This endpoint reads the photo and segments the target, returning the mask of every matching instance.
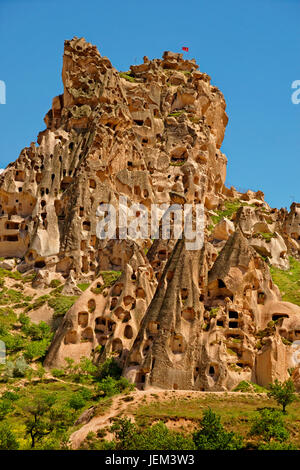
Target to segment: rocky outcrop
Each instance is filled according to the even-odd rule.
[[[189,252],[185,250],[183,240],[179,241],[173,251],[165,268],[154,297],[144,317],[139,334],[128,357],[125,369],[125,376],[142,388],[153,387],[204,390],[224,390],[233,388],[240,380],[249,380],[265,385],[279,377],[283,378],[287,377],[287,350],[277,329],[264,330],[270,322],[276,321],[280,318],[292,318],[296,322],[300,316],[300,308],[286,302],[281,302],[278,289],[273,283],[267,266],[258,254],[253,250],[239,229],[229,239],[210,269],[207,251],[209,245],[201,251]],[[286,331],[294,331],[290,324]],[[283,333],[284,329],[282,324],[280,332]]]
[[[289,270],[289,255],[299,258],[299,204],[292,204],[291,211],[272,209],[265,201],[262,191],[241,193],[225,186],[227,160],[221,149],[227,123],[226,106],[222,93],[210,83],[210,76],[201,72],[195,60],[184,60],[182,54],[166,51],[161,59],[144,59],[143,64],[131,66],[128,72],[118,72],[106,57],[101,56],[97,49],[83,39],[74,38],[65,42],[62,74],[64,93],[54,99],[45,119],[46,128],[0,176],[0,257],[4,257],[2,268],[37,274],[31,287],[41,290],[50,288],[52,281],[61,281],[61,295],[79,295],[78,299],[66,314],[57,330],[45,361],[46,367],[63,366],[67,356],[77,361],[84,355],[99,363],[113,355],[123,368],[124,374],[140,388],[154,387],[201,390],[229,390],[243,379],[265,385],[277,378],[284,381],[290,368],[297,367],[291,344],[300,338],[300,307],[281,300],[280,292],[270,276],[269,265],[284,270]],[[113,204],[119,223],[125,210],[125,202],[137,217],[142,214],[148,217],[146,237],[134,238],[138,225],[123,238],[124,227],[120,222],[115,236],[102,240],[97,229],[101,216],[97,210],[100,204]],[[203,206],[203,226],[197,227],[197,235],[203,235],[200,246],[192,250],[188,248],[185,233],[172,228],[170,237],[164,236],[164,219],[174,220],[186,204],[191,204],[194,223],[197,206]],[[154,204],[162,205],[157,232],[150,233],[151,222],[149,217]],[[91,284],[83,293],[78,286],[78,281]],[[178,211],[169,211],[168,204],[174,204]],[[299,381],[299,373],[294,371],[295,382]]]
[[[106,57],[102,57],[94,46],[81,39],[66,40],[63,61],[64,94],[53,99],[52,107],[45,117],[47,129],[38,135],[38,145],[33,143],[22,151],[20,156],[0,177],[0,197],[1,223],[0,256],[18,257],[28,267],[45,268],[59,272],[67,278],[71,269],[79,276],[94,278],[98,268],[102,270],[103,245],[96,235],[96,210],[100,203],[117,204],[120,195],[127,196],[131,203],[142,203],[149,208],[152,203],[172,203],[175,193],[180,201],[205,203],[207,207],[216,207],[222,194],[226,171],[226,158],[220,150],[227,121],[224,98],[218,89],[210,85],[210,78],[199,71],[195,61],[183,60],[182,54],[164,53],[163,59],[147,60],[141,65],[131,67],[130,74],[119,73]],[[112,269],[123,269],[128,259],[118,257],[106,260]]]

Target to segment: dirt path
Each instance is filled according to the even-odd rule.
[[[133,418],[132,416],[126,411],[128,407],[137,406],[141,401],[145,395],[150,395],[151,391],[134,391],[129,395],[133,399],[130,401],[124,401],[124,395],[120,395],[113,397],[111,406],[103,415],[92,418],[89,422],[84,425],[79,429],[72,434],[70,438],[71,446],[74,449],[78,448],[89,432],[96,432],[100,429],[111,425],[111,420],[116,417],[120,415]]]
[[[139,405],[156,401],[162,401],[169,400],[173,398],[197,398],[207,394],[228,396],[232,395],[236,396],[240,394],[245,397],[248,393],[234,392],[207,392],[178,390],[164,390],[148,389],[150,390],[142,391],[136,390],[129,395],[133,399],[130,401],[124,401],[125,395],[119,395],[113,398],[111,406],[103,415],[94,417],[71,435],[70,440],[71,446],[74,450],[78,448],[89,432],[96,432],[100,429],[111,426],[112,419],[121,416],[125,416],[128,418],[134,418],[131,410],[138,408]],[[106,439],[111,437],[107,434]]]

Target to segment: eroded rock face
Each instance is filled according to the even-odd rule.
[[[67,356],[78,362],[82,356],[92,357],[96,360],[103,360],[112,353],[117,357],[120,364],[124,364],[134,340],[139,332],[140,324],[156,289],[157,283],[153,270],[149,262],[136,245],[132,243],[133,255],[118,279],[112,283],[106,283],[102,275],[94,281],[91,285],[80,297],[66,315],[62,324],[57,331],[45,361],[45,366],[63,366]]]
[[[26,264],[37,268],[50,267],[67,277],[71,269],[78,275],[94,278],[103,258],[103,245],[96,237],[96,210],[100,203],[117,204],[120,195],[128,196],[130,203],[143,203],[147,208],[153,203],[191,202],[204,202],[208,207],[218,205],[225,179],[227,160],[220,150],[227,122],[224,97],[218,89],[210,85],[210,77],[198,71],[195,61],[183,60],[182,54],[165,53],[162,60],[156,59],[131,68],[131,82],[113,68],[108,58],[101,56],[96,48],[81,38],[65,42],[63,73],[64,94],[53,99],[52,108],[45,117],[47,129],[39,134],[38,145],[33,143],[22,151],[19,158],[0,176],[0,197],[1,223],[0,255],[24,258]],[[108,265],[124,268],[128,259],[116,264],[113,259],[107,259]]]
[[[173,251],[161,277],[156,293],[144,317],[138,336],[128,357],[124,374],[141,388],[153,387],[205,390],[222,390],[231,389],[242,380],[249,380],[265,385],[280,377],[282,379],[287,377],[287,349],[277,328],[267,329],[267,325],[281,318],[289,322],[286,329],[281,325],[280,334],[293,331],[299,327],[294,324],[300,317],[300,308],[287,302],[281,302],[278,289],[272,282],[268,267],[238,229],[229,239],[211,267],[207,251],[209,244],[201,251],[189,252],[185,250],[183,241],[179,241]]]
[[[184,60],[181,54],[166,51],[161,59],[144,59],[143,64],[131,66],[129,72],[119,73],[97,49],[83,39],[75,38],[65,42],[62,75],[65,93],[53,99],[52,107],[45,117],[46,129],[38,135],[38,144],[32,143],[0,176],[0,257],[5,257],[6,269],[17,269],[23,273],[33,269],[37,272],[33,287],[39,289],[48,288],[53,280],[63,281],[62,295],[80,295],[59,326],[45,361],[47,367],[64,366],[66,356],[78,362],[83,355],[101,363],[112,354],[123,368],[124,374],[141,388],[153,387],[202,390],[230,390],[243,379],[265,385],[277,378],[285,380],[289,368],[296,367],[291,343],[300,339],[300,307],[283,301],[270,275],[269,264],[284,270],[289,268],[288,254],[299,258],[300,205],[293,203],[290,212],[269,208],[261,191],[241,193],[225,186],[227,160],[221,149],[227,120],[223,94],[210,83],[210,77],[199,71],[195,60]],[[100,240],[97,235],[97,208],[102,203],[114,204],[119,216],[125,207],[119,205],[121,195],[130,205],[142,203],[149,213],[153,204],[176,204],[180,209],[185,204],[203,204],[205,213],[204,243],[198,250],[188,250],[184,239],[164,239],[160,230],[155,237]],[[77,285],[79,280],[92,283],[82,294]],[[105,275],[117,272],[119,279],[108,282]],[[299,372],[294,371],[295,382],[299,383]],[[219,223],[212,224],[214,215]],[[230,213],[230,204],[236,206]]]

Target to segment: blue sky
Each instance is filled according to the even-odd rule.
[[[190,47],[188,58],[195,58],[201,69],[212,77],[212,83],[220,88],[226,98],[229,121],[222,149],[228,158],[227,185],[233,185],[241,190],[251,189],[264,191],[266,200],[274,207],[288,207],[293,200],[300,202],[299,170],[300,144],[300,105],[291,104],[292,82],[300,79],[300,42],[299,38],[300,0],[153,0],[149,1],[137,0],[108,1],[96,0],[0,0],[0,80],[5,81],[7,90],[6,105],[0,105],[0,168],[17,158],[22,148],[36,140],[38,132],[45,128],[43,118],[51,106],[52,98],[62,92],[61,70],[64,39],[83,36],[98,47],[101,54],[109,57],[115,67],[120,70],[127,70],[130,64],[141,63],[144,54],[150,58],[161,57],[164,50],[180,51],[182,46]]]

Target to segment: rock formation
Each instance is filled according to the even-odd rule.
[[[47,289],[53,280],[63,282],[62,295],[80,295],[58,327],[45,361],[47,367],[62,366],[67,356],[77,361],[85,355],[100,363],[112,354],[123,368],[124,374],[141,388],[153,387],[202,390],[230,390],[243,379],[266,385],[277,378],[283,380],[288,377],[288,369],[294,367],[293,379],[299,384],[299,373],[292,344],[300,338],[300,306],[281,300],[281,295],[270,274],[270,266],[283,270],[289,270],[289,254],[299,260],[300,204],[293,203],[290,211],[269,208],[261,191],[241,193],[225,186],[227,160],[221,149],[227,123],[226,106],[222,93],[210,83],[210,76],[200,72],[195,60],[184,60],[181,53],[164,52],[162,59],[144,59],[143,64],[131,66],[129,72],[118,72],[106,57],[101,56],[96,47],[81,39],[76,38],[65,42],[62,76],[65,93],[53,99],[52,107],[45,117],[46,128],[0,176],[0,255],[6,268],[26,273],[36,272],[33,288]],[[149,215],[154,204],[174,204],[179,209],[190,203],[195,222],[195,207],[202,204],[204,208],[203,244],[197,250],[188,250],[183,232],[168,239],[162,235],[163,221],[155,238],[149,231],[146,237],[122,236],[120,196],[139,216],[141,203]],[[101,218],[97,210],[102,203],[114,205],[119,223],[115,238],[101,239],[96,227]],[[82,294],[78,282],[91,284]]]

